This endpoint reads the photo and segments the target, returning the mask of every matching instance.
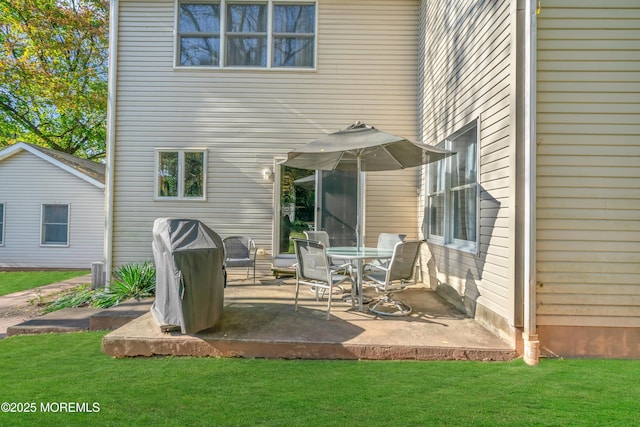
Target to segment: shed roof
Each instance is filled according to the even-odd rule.
[[[0,152],[0,162],[5,159],[21,151],[27,151],[46,161],[47,161],[59,167],[100,188],[104,188],[105,180],[105,172],[106,168],[104,164],[99,163],[86,159],[82,159],[72,155],[55,150],[24,142],[18,142],[1,151]]]

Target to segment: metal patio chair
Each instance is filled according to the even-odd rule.
[[[296,258],[296,287],[294,303],[294,310],[298,312],[298,298],[300,285],[307,285],[314,289],[316,300],[324,297],[324,293],[328,290],[327,316],[327,321],[330,317],[330,313],[333,289],[342,283],[348,280],[352,282],[351,288],[352,296],[352,308],[353,306],[353,295],[355,286],[349,273],[349,264],[342,265],[338,268],[331,268],[330,263],[326,251],[326,247],[322,242],[314,240],[300,239],[293,238]]]
[[[420,248],[423,241],[402,241],[395,244],[392,257],[387,266],[374,264],[367,264],[363,277],[367,285],[373,286],[377,291],[386,293],[383,297],[373,301],[369,304],[369,311],[384,316],[405,316],[411,313],[412,309],[410,306],[399,300],[393,299],[393,292],[404,289],[406,287],[416,283],[415,274],[415,268],[420,252]]]
[[[253,280],[255,283],[256,275],[256,264],[257,248],[255,243],[252,238],[245,236],[230,236],[223,239],[223,244],[225,252],[225,265],[227,268],[242,267],[247,267],[247,279],[249,276],[249,269],[253,267]]]

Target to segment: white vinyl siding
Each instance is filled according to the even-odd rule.
[[[315,70],[289,70],[282,72],[226,68],[211,70],[200,67],[174,67],[174,43],[175,1],[124,1],[119,2],[119,24],[114,163],[113,265],[152,258],[151,231],[154,218],[170,216],[198,218],[223,237],[231,235],[250,235],[267,254],[271,254],[274,206],[272,181],[263,179],[263,170],[274,167],[274,158],[283,158],[288,151],[359,120],[383,130],[415,140],[417,127],[417,0],[384,1],[380,0],[326,0],[317,5],[317,61]],[[367,234],[375,243],[378,232],[402,230],[417,234],[416,169],[389,173],[370,173],[367,177]],[[209,153],[207,163],[206,202],[154,200],[155,148],[206,147]],[[260,258],[258,268],[270,267],[271,257]],[[380,210],[371,205],[376,199],[384,203]]]
[[[572,0],[545,1],[538,19],[537,113],[537,321],[540,326],[640,327],[640,77],[640,3],[632,0],[606,0],[583,2]]]
[[[4,246],[4,232],[5,222],[4,218],[5,214],[5,205],[4,203],[0,203],[0,246]]]
[[[0,161],[0,183],[14,183],[0,186],[0,199],[6,204],[4,246],[0,246],[0,267],[78,268],[89,269],[94,262],[103,260],[104,232],[104,190],[26,151],[21,151]],[[68,246],[41,245],[42,204],[52,205],[61,204],[69,206],[68,233]]]
[[[424,143],[436,145],[467,124],[479,117],[479,180],[477,188],[479,192],[479,227],[477,254],[432,244],[425,245],[424,265],[429,267],[425,274],[431,275],[431,283],[453,302],[486,325],[508,337],[512,337],[514,324],[515,240],[512,226],[515,222],[515,186],[514,148],[516,144],[515,118],[516,114],[515,35],[515,2],[462,0],[453,2],[442,0],[428,1],[422,0],[420,18],[421,37],[419,49],[420,61],[419,87],[420,93],[419,106],[420,140]],[[421,212],[425,206],[426,188],[422,187]]]

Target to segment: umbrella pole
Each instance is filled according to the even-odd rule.
[[[358,154],[356,158],[357,166],[357,207],[356,205],[357,213],[356,238],[357,238],[357,247],[360,248],[364,247],[364,185],[363,174],[361,168],[361,158]]]

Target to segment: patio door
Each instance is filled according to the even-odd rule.
[[[306,170],[280,165],[277,175],[276,200],[276,223],[274,229],[276,233],[274,252],[275,256],[293,254],[293,247],[289,237],[297,237],[304,238],[304,230],[322,230],[327,231],[330,237],[332,246],[355,246],[356,207],[357,187],[355,172]]]
[[[317,200],[317,219],[318,229],[327,231],[331,239],[331,246],[356,246],[356,231],[357,213],[356,209],[357,197],[357,187],[356,172],[338,171],[320,171],[318,187],[320,191]]]

